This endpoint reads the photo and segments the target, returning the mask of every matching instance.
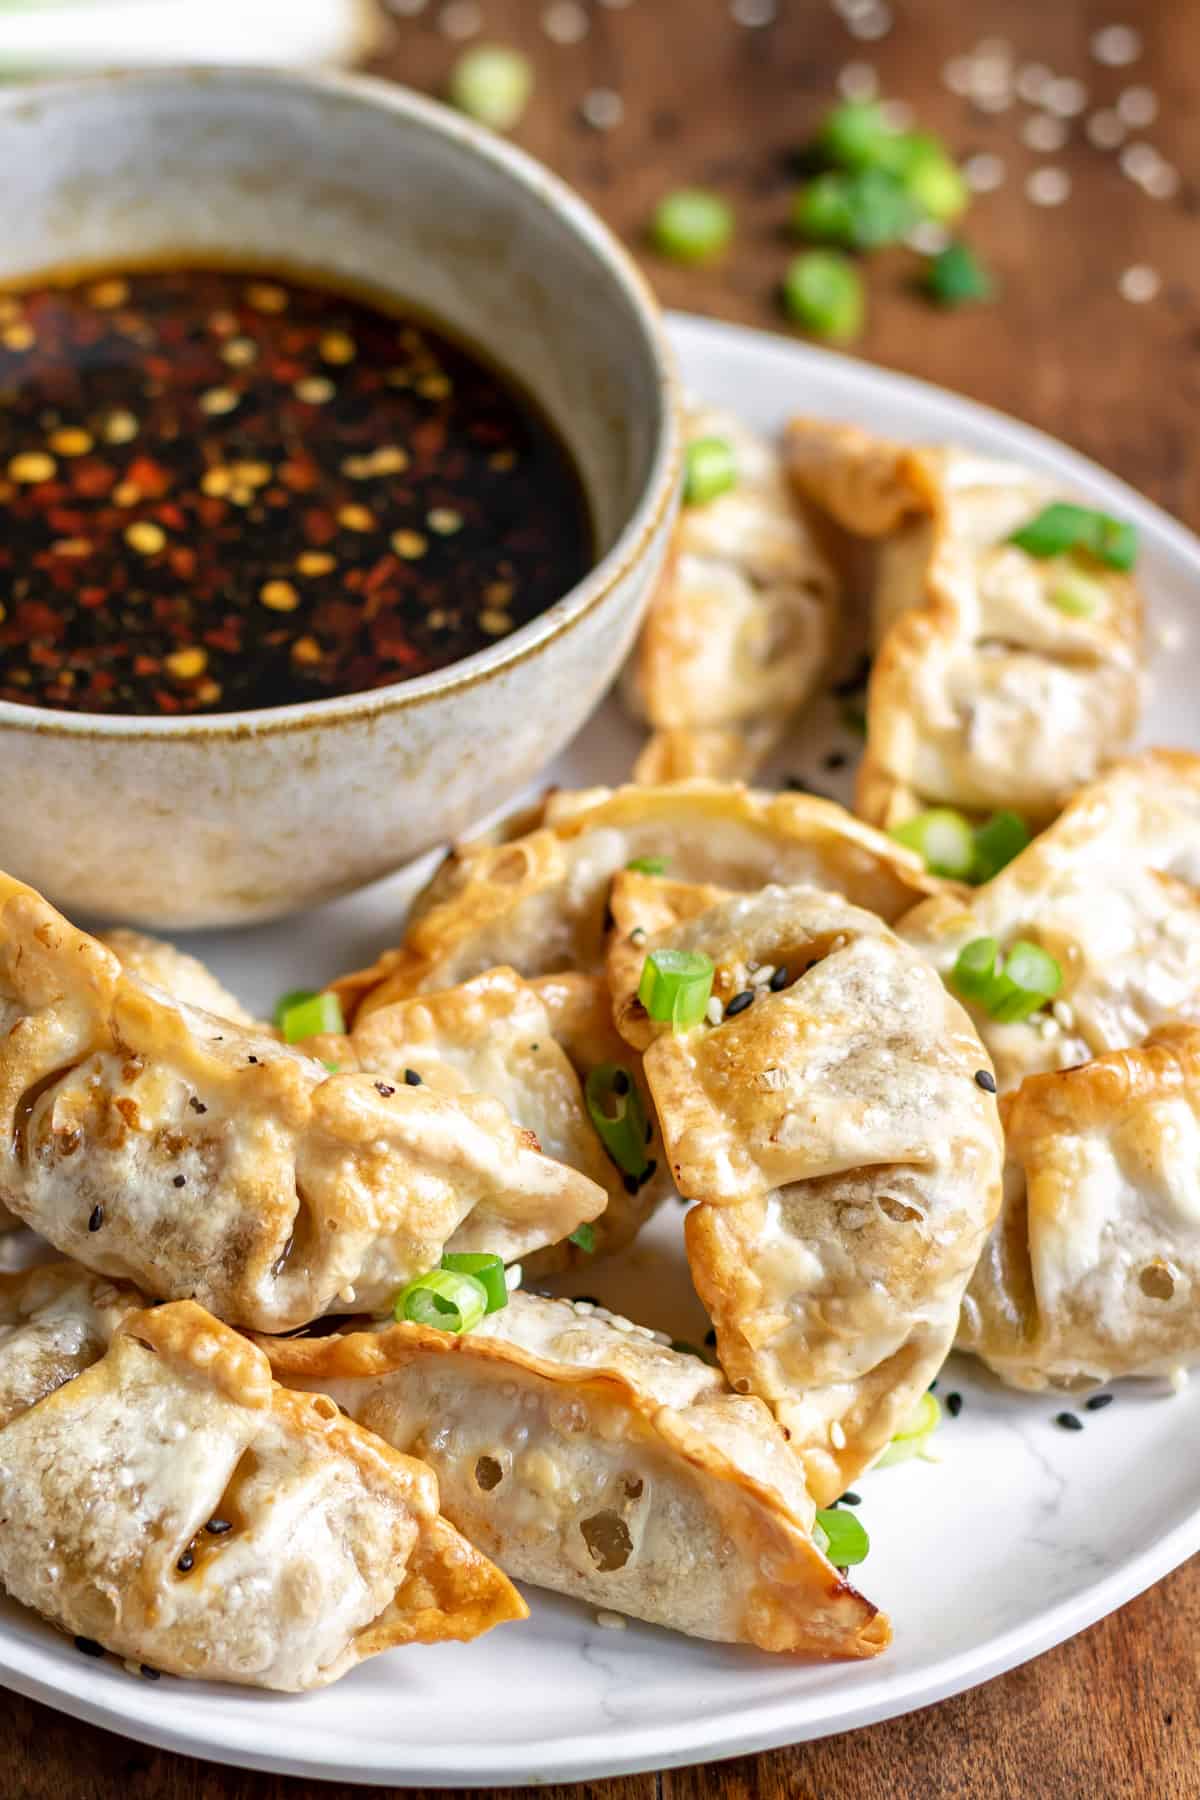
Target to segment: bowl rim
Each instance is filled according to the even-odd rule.
[[[598,607],[642,558],[676,497],[682,453],[679,376],[657,300],[631,256],[596,212],[562,179],[529,154],[450,107],[384,77],[325,70],[290,70],[251,65],[177,65],[15,85],[0,94],[0,119],[34,105],[127,88],[148,92],[186,85],[315,93],[405,118],[483,158],[564,222],[615,282],[640,332],[654,370],[651,463],[639,497],[611,547],[575,585],[509,636],[439,669],[372,689],[280,706],[185,717],[85,712],[0,701],[0,730],[88,739],[153,740],[237,739],[362,723],[475,687],[540,653]]]

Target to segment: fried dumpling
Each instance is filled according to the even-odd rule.
[[[757,792],[738,785],[698,781],[654,787],[636,786],[552,794],[536,827],[522,819],[523,835],[460,847],[451,853],[415,904],[402,942],[373,965],[334,983],[349,1016],[422,991],[456,984],[501,963],[529,977],[570,969],[593,974],[602,968],[605,905],[611,876],[635,858],[664,858],[672,874],[684,880],[717,881],[732,889],[756,889],[768,880],[807,882],[835,890],[891,920],[922,895],[940,889],[916,855],[862,824],[834,803],[803,794]]]
[[[0,1429],[0,1581],[13,1596],[63,1627],[139,1663],[179,1675],[297,1691],[330,1683],[366,1656],[400,1644],[468,1638],[527,1611],[508,1581],[439,1514],[436,1478],[426,1466],[396,1452],[341,1416],[331,1400],[298,1395],[275,1385],[264,1353],[189,1301],[127,1314],[103,1356]]]
[[[1175,1019],[1200,1022],[1200,757],[1187,752],[1159,750],[1129,758],[1082,791],[1059,817],[992,880],[960,900],[941,895],[917,906],[896,929],[950,980],[958,955],[969,942],[993,937],[1003,955],[1019,940],[1033,942],[1056,959],[1063,982],[1053,1005],[1020,1022],[996,1022],[978,1005],[967,1006],[992,1056],[1001,1090],[1013,1087],[1028,1074],[1061,1068],[1140,1042],[1152,1028]]]
[[[0,1429],[102,1357],[122,1319],[146,1306],[147,1300],[135,1289],[67,1262],[40,1265],[22,1272],[0,1275]]]
[[[1012,808],[1032,823],[1045,823],[1130,740],[1141,701],[1141,601],[1132,578],[1076,553],[1038,559],[1010,541],[1012,534],[1063,495],[1052,483],[1021,468],[955,448],[908,447],[877,440],[856,428],[800,419],[789,427],[786,459],[799,490],[852,532],[881,539],[872,633],[877,650],[868,693],[866,747],[859,775],[856,809],[875,824],[892,827],[929,805],[948,805],[973,813]]]
[[[1008,1159],[1003,1209],[965,1297],[958,1347],[975,1352],[1004,1380],[1020,1388],[1091,1385],[1122,1376],[1170,1374],[1200,1357],[1200,1028],[1166,1025],[1137,1048],[1113,1052],[1074,1068],[1030,1077],[1001,1103]]]
[[[328,1075],[320,1062],[226,1020],[179,1005],[124,971],[110,951],[71,926],[32,890],[0,877],[0,1200],[62,1250],[91,1268],[169,1298],[197,1298],[227,1321],[267,1330],[289,1329],[332,1309],[383,1307],[399,1286],[436,1264],[444,1249],[491,1251],[508,1260],[560,1239],[604,1210],[605,1192],[585,1176],[541,1154],[531,1133],[514,1124],[497,1101],[473,1094],[454,1097],[353,1072]]]
[[[181,951],[169,942],[139,931],[126,928],[114,928],[98,934],[99,941],[112,951],[127,971],[186,1005],[233,1021],[243,1026],[258,1028],[258,1021],[198,958]]]
[[[674,884],[627,872],[614,881],[610,976],[618,1025],[645,1046],[644,1067],[679,1190],[694,1201],[684,1228],[693,1280],[716,1328],[718,1356],[735,1387],[766,1399],[787,1431],[819,1505],[839,1495],[900,1428],[951,1348],[962,1295],[1000,1202],[1001,1142],[995,1102],[977,1079],[990,1065],[970,1022],[927,965],[874,916],[816,889],[768,887],[755,896],[689,895]],[[636,997],[638,972],[648,953],[667,949],[705,953],[715,965],[714,1002],[704,1023],[680,1033],[649,1021]]]
[[[709,502],[682,506],[666,571],[652,599],[622,685],[629,705],[656,733],[638,776],[645,780],[671,779],[668,757],[681,761],[686,745],[676,734],[696,734],[680,774],[748,778],[811,694],[831,654],[839,585],[790,487],[776,449],[729,414],[705,409],[692,412],[686,428],[689,441],[719,438],[732,448],[738,471],[735,485]],[[670,748],[658,742],[659,733],[674,739]]]
[[[407,1324],[355,1335],[267,1343],[278,1379],[327,1393],[385,1440],[428,1461],[437,1473],[446,1514],[510,1574],[610,1609],[702,1637],[830,1657],[872,1656],[890,1641],[889,1622],[833,1569],[811,1540],[814,1508],[785,1440],[761,1401],[736,1397],[716,1370],[654,1341],[655,1335],[582,1302],[548,1301],[519,1292],[470,1334],[458,1336]]]

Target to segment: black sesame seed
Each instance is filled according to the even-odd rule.
[[[707,1347],[716,1347],[717,1337],[715,1328],[710,1327],[708,1331],[705,1333],[704,1342]]]
[[[833,684],[830,690],[834,696],[841,698],[849,697],[865,686],[871,671],[871,658],[865,654],[860,657],[853,670],[842,680]]]
[[[396,1091],[393,1085],[379,1081],[374,1084],[377,1091],[384,1097],[391,1097]]]
[[[995,1094],[997,1090],[995,1079],[990,1071],[982,1069],[975,1072],[974,1079],[977,1085],[984,1091],[990,1094]]]
[[[615,919],[610,905],[606,904],[604,909],[602,921],[602,931],[606,936],[613,928],[615,923]]]
[[[103,1657],[106,1653],[104,1647],[99,1643],[87,1637],[76,1635],[74,1639],[75,1646],[81,1653],[93,1657]]]
[[[841,1502],[849,1506],[855,1507],[861,1504],[861,1496],[856,1492],[852,1490],[846,1490],[841,1497]]]
[[[927,1391],[930,1393],[935,1393],[937,1389],[938,1383],[936,1377],[929,1385]]]
[[[951,1417],[957,1417],[961,1412],[963,1405],[963,1399],[961,1393],[953,1392],[946,1396],[946,1407]]]
[[[1082,1420],[1075,1414],[1068,1411],[1063,1411],[1056,1415],[1055,1421],[1062,1429],[1077,1432],[1084,1428]]]
[[[535,1041],[531,1045],[531,1051],[536,1052],[540,1049],[540,1043]]]
[[[259,1060],[256,1055],[248,1055],[248,1063],[257,1065]]]
[[[213,1536],[220,1536],[232,1529],[232,1522],[216,1517],[209,1520],[204,1529]]]
[[[189,1548],[179,1558],[176,1565],[177,1569],[180,1573],[185,1574],[191,1571],[194,1565],[194,1552]]]
[[[198,1114],[205,1114],[208,1109],[206,1105],[199,1100],[195,1095],[189,1098],[189,1104],[192,1110]]]
[[[822,766],[828,771],[836,771],[846,766],[848,758],[845,752],[835,749],[827,753],[822,760]]]
[[[1116,1396],[1110,1393],[1101,1393],[1089,1397],[1084,1404],[1088,1411],[1098,1411],[1111,1404]]]
[[[180,1173],[173,1178],[173,1184],[176,1189],[186,1186],[186,1177]]]
[[[648,1121],[645,1129],[644,1140],[648,1145],[653,1139],[654,1131],[653,1124]]]
[[[627,1193],[632,1196],[636,1196],[641,1185],[641,1180],[639,1176],[627,1172],[623,1177],[623,1185]]]
[[[755,997],[754,989],[746,989],[731,998],[725,1008],[725,1017],[730,1018],[742,1012],[752,1004]]]
[[[97,1204],[92,1211],[88,1223],[88,1231],[92,1233],[97,1232],[102,1226],[104,1219],[104,1210],[102,1204]]]
[[[139,1674],[145,1679],[151,1681],[158,1681],[161,1677],[160,1671],[146,1664],[140,1664]]]
[[[613,1092],[618,1096],[625,1096],[630,1091],[630,1078],[624,1069],[618,1068],[614,1073],[612,1081]]]
[[[422,1077],[414,1070],[410,1068],[406,1068],[404,1072],[404,1080],[407,1085],[415,1087],[422,1084]]]
[[[784,964],[780,964],[775,969],[768,984],[771,992],[779,992],[788,985],[790,977],[788,967]]]

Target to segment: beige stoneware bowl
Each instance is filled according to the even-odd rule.
[[[459,116],[399,88],[366,79],[210,69],[116,76],[0,94],[0,280],[70,265],[133,262],[176,253],[319,271],[395,295],[485,347],[538,398],[572,449],[592,506],[600,557],[591,573],[538,619],[449,668],[361,695],[195,719],[94,716],[0,703],[0,864],[72,910],[173,928],[248,923],[309,906],[369,881],[470,826],[535,776],[592,712],[619,669],[665,554],[676,500],[678,449],[671,366],[654,303],[622,249],[581,201],[533,161]]]

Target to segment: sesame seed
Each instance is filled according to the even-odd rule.
[[[204,673],[207,666],[207,652],[198,646],[190,646],[171,653],[164,659],[166,669],[175,678],[181,680],[190,680]]]
[[[491,636],[504,635],[512,629],[514,621],[509,613],[493,608],[484,608],[479,615],[479,622],[484,632]]]
[[[1085,110],[1087,103],[1087,90],[1082,82],[1072,77],[1056,77],[1048,83],[1042,98],[1042,104],[1046,111],[1062,119],[1076,117]]]
[[[587,35],[589,27],[588,17],[583,7],[574,0],[556,0],[542,10],[541,23],[544,34],[557,44],[569,45],[582,41]]]
[[[774,965],[761,965],[749,977],[750,985],[756,988],[768,986],[772,983],[775,972]]]
[[[33,328],[26,321],[17,321],[6,326],[0,334],[0,340],[6,349],[13,351],[26,351],[35,344],[35,334]]]
[[[440,535],[451,535],[462,528],[464,521],[461,514],[450,508],[441,507],[432,509],[428,514],[426,522],[432,530]]]
[[[344,365],[353,361],[357,353],[357,348],[352,338],[347,333],[340,331],[331,331],[323,334],[319,342],[319,352],[323,360],[334,365]]]
[[[1127,146],[1122,152],[1118,162],[1122,173],[1135,182],[1142,184],[1158,169],[1161,160],[1157,151],[1150,144],[1138,142]]]
[[[78,557],[86,556],[92,552],[93,546],[89,540],[82,538],[69,538],[55,541],[51,546],[51,551],[59,556]]]
[[[244,291],[245,302],[254,310],[266,314],[279,314],[286,310],[288,303],[288,296],[286,290],[276,284],[268,282],[251,282]]]
[[[970,57],[960,56],[951,59],[943,65],[942,76],[944,85],[953,93],[964,98],[970,95],[974,81],[974,64]],[[873,93],[860,95],[846,94],[846,98],[860,98],[869,99],[875,97]]]
[[[423,555],[428,547],[428,540],[419,532],[404,529],[393,532],[390,539],[391,547],[397,555],[407,560],[413,560]]]
[[[1085,1403],[1085,1409],[1093,1412],[1100,1410],[1111,1404],[1116,1396],[1110,1393],[1099,1393],[1088,1398]]]
[[[994,1075],[988,1070],[982,1069],[975,1072],[974,1079],[977,1085],[984,1091],[990,1094],[994,1094],[998,1091]]]
[[[131,441],[138,433],[138,422],[134,415],[125,410],[118,410],[108,415],[102,427],[102,434],[106,442],[113,444],[119,444]]]
[[[292,645],[291,652],[292,660],[302,665],[312,666],[320,662],[322,655],[320,644],[311,636],[302,636]]]
[[[336,390],[333,382],[326,377],[317,375],[302,378],[293,385],[293,392],[298,399],[307,404],[316,405],[325,404],[334,397]]]
[[[472,0],[448,0],[439,13],[437,23],[439,31],[445,36],[456,41],[462,41],[474,35],[481,29],[483,18],[481,7]]]
[[[309,550],[302,552],[297,556],[295,565],[298,573],[304,576],[319,576],[331,572],[336,566],[336,559],[327,552]]]
[[[161,1671],[143,1663],[139,1667],[139,1673],[141,1677],[150,1681],[157,1681],[161,1679]]]
[[[93,1208],[88,1221],[88,1230],[90,1234],[96,1232],[102,1227],[104,1219],[104,1210],[102,1204],[98,1204]]]
[[[75,1647],[84,1654],[93,1657],[103,1657],[106,1653],[103,1646],[94,1640],[77,1634],[74,1639]]]
[[[982,152],[967,158],[962,167],[963,176],[969,188],[975,193],[986,193],[998,189],[1006,177],[1006,166],[1002,158],[994,153]]]
[[[753,989],[747,988],[732,997],[725,1006],[725,1018],[731,1018],[744,1011],[753,1003],[755,996]]]
[[[223,346],[220,353],[223,360],[229,365],[235,367],[244,367],[253,363],[258,357],[258,346],[252,339],[240,337],[232,339]]]
[[[233,478],[230,470],[223,466],[218,465],[206,470],[201,480],[201,488],[205,495],[218,498],[227,496],[233,484]]]
[[[173,1186],[180,1189],[186,1185],[186,1177],[180,1173],[173,1178]]]
[[[193,1569],[195,1560],[193,1551],[189,1548],[182,1553],[177,1562],[176,1567],[180,1573],[187,1574]]]
[[[857,13],[846,20],[846,27],[850,35],[862,41],[877,41],[887,36],[891,30],[894,21],[892,12],[890,7],[882,3]]]
[[[1074,1432],[1080,1431],[1084,1428],[1082,1420],[1074,1413],[1064,1410],[1056,1415],[1055,1421],[1062,1429]]]
[[[348,503],[339,508],[336,516],[339,524],[345,529],[357,532],[369,532],[375,528],[376,521],[374,516],[368,508],[360,504]]]
[[[835,1420],[830,1424],[830,1441],[836,1450],[845,1449],[847,1440],[845,1431],[840,1422]]]
[[[52,434],[49,440],[51,448],[59,455],[70,457],[84,455],[93,448],[94,441],[90,432],[78,427],[63,427]]]
[[[384,1097],[390,1097],[394,1094],[396,1090],[394,1085],[380,1081],[375,1082],[376,1090]]]
[[[717,996],[713,996],[709,999],[706,1009],[706,1017],[711,1025],[719,1025],[724,1017],[724,1005]]]
[[[215,416],[225,415],[235,410],[239,403],[239,396],[231,389],[219,387],[207,390],[200,395],[198,402],[200,408],[206,415]]]
[[[1052,71],[1044,64],[1035,62],[1023,65],[1018,72],[1015,85],[1018,97],[1027,104],[1036,106],[1041,104],[1048,85],[1054,79]]]
[[[1126,66],[1137,60],[1141,53],[1142,41],[1139,32],[1127,25],[1113,24],[1096,31],[1091,40],[1091,52],[1094,59],[1101,64],[1112,67]]]
[[[1155,270],[1147,265],[1140,264],[1127,267],[1119,277],[1118,288],[1123,299],[1135,304],[1144,304],[1156,298],[1161,288],[1160,278]]]
[[[215,1516],[206,1523],[205,1530],[210,1534],[216,1536],[223,1535],[232,1529],[232,1522]]]
[[[388,10],[398,17],[417,17],[425,8],[429,0],[385,0]]]
[[[607,1610],[600,1610],[594,1615],[596,1623],[603,1628],[613,1630],[625,1630],[627,1626],[627,1620],[620,1614]]]
[[[1151,197],[1161,199],[1171,199],[1179,192],[1180,178],[1177,170],[1171,164],[1160,160],[1158,166],[1148,174],[1142,184],[1144,191]]]
[[[1126,135],[1126,125],[1117,112],[1112,109],[1101,109],[1092,114],[1086,122],[1085,131],[1089,141],[1095,147],[1101,149],[1114,149],[1121,145]]]
[[[25,484],[35,484],[51,480],[58,469],[55,459],[43,451],[27,451],[14,456],[8,464],[8,475],[15,482]]]
[[[771,992],[779,992],[789,985],[790,975],[787,965],[781,964],[774,969],[770,979],[769,985]]]
[[[418,1086],[422,1085],[422,1078],[418,1072],[410,1068],[404,1069],[404,1080],[407,1085],[412,1086]]]
[[[88,290],[88,299],[97,308],[108,310],[117,308],[125,304],[129,297],[129,289],[127,281],[117,276],[99,281],[91,285]]]
[[[271,480],[273,472],[270,464],[261,461],[243,460],[232,463],[230,472],[235,481],[255,487],[265,485]]]
[[[296,610],[300,603],[300,594],[290,582],[276,579],[264,583],[260,590],[260,601],[268,609],[279,612],[288,612]]]
[[[963,1406],[963,1399],[961,1394],[957,1392],[950,1392],[946,1398],[946,1409],[952,1417],[956,1417],[961,1413]]]
[[[734,23],[746,28],[753,29],[765,27],[775,22],[777,11],[776,0],[731,0],[730,15]]]
[[[1123,91],[1117,99],[1116,111],[1123,123],[1136,128],[1143,128],[1153,123],[1157,117],[1159,109],[1157,97],[1147,86],[1134,86]]]
[[[1062,148],[1068,138],[1068,128],[1064,120],[1049,113],[1035,113],[1026,120],[1022,128],[1022,139],[1026,146],[1041,153],[1052,153]]]
[[[129,546],[140,554],[150,556],[160,553],[167,543],[166,534],[162,527],[152,521],[142,520],[133,522],[125,528],[124,537]]]
[[[854,101],[868,101],[874,99],[878,92],[878,80],[875,69],[865,62],[855,61],[844,66],[837,78],[837,90],[843,98]]]
[[[620,125],[624,118],[624,103],[619,93],[612,89],[596,88],[587,92],[580,105],[580,115],[584,123],[594,130],[605,131],[614,129]]]
[[[1065,202],[1071,193],[1071,182],[1069,174],[1060,167],[1047,165],[1032,171],[1026,183],[1026,195],[1033,204],[1045,207],[1057,206]]]
[[[902,133],[908,131],[914,123],[914,110],[907,102],[892,99],[881,104],[880,113],[888,129],[896,133]]]

